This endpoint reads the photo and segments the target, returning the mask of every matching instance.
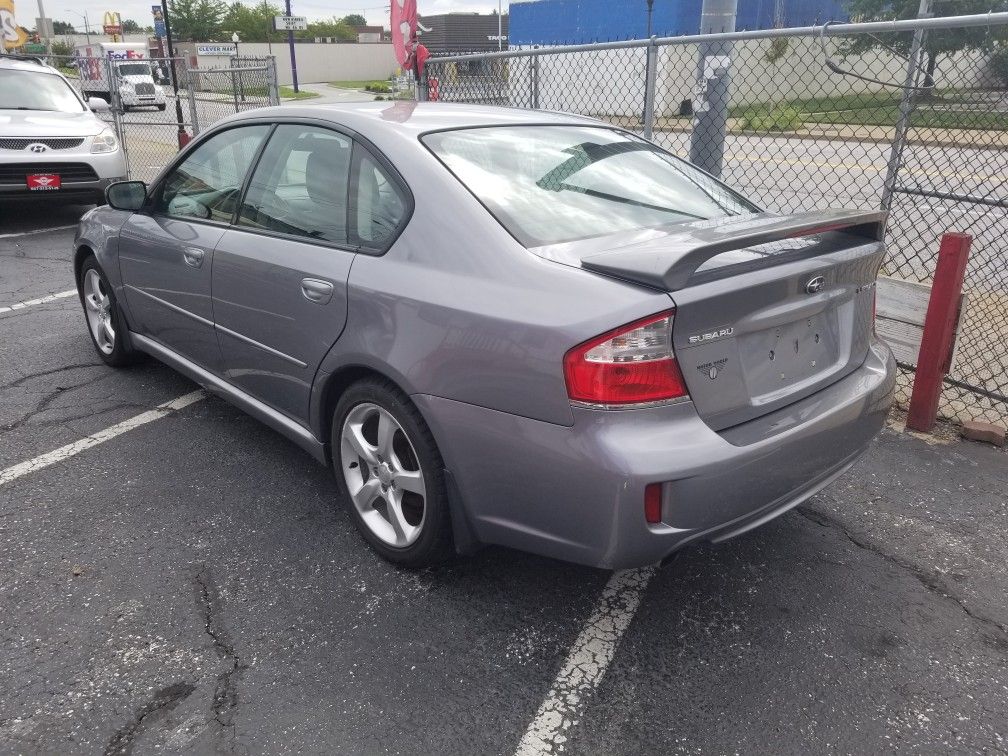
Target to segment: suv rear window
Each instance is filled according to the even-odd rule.
[[[48,111],[81,113],[85,110],[70,85],[58,75],[41,72],[9,69],[0,69],[0,109]]]
[[[521,244],[533,247],[694,220],[757,212],[758,208],[716,180],[648,142],[627,133],[601,126],[510,126],[463,129],[429,133],[420,139]]]

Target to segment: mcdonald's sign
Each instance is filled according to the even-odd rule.
[[[117,12],[106,11],[103,16],[103,32],[107,35],[117,36],[122,34],[122,27],[120,14]]]
[[[15,19],[15,6],[13,0],[0,0],[0,39],[3,51],[22,47],[28,40],[29,35],[26,30],[19,26]]]

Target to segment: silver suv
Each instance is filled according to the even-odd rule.
[[[126,173],[125,157],[118,140],[109,126],[97,117],[93,111],[109,107],[104,100],[92,98],[85,102],[71,84],[59,71],[35,58],[23,56],[0,56],[0,204],[16,199],[31,199],[104,203],[104,190],[111,183],[124,177]]]

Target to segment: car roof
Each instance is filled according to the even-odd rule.
[[[331,121],[367,135],[375,135],[380,132],[390,135],[408,133],[413,135],[436,130],[516,125],[572,125],[601,124],[593,119],[571,114],[459,103],[423,102],[402,100],[308,105],[287,105],[251,110],[228,118],[230,122],[256,118],[311,118]]]
[[[24,70],[52,74],[59,75],[58,71],[45,63],[41,59],[30,56],[19,56],[6,54],[8,55],[0,55],[0,66],[8,69],[19,70]]]

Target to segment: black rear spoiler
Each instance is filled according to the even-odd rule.
[[[825,210],[781,216],[765,213],[687,223],[668,235],[637,244],[587,255],[580,260],[583,268],[670,291],[684,288],[699,266],[719,254],[762,244],[834,231],[840,231],[873,240],[881,240],[887,214],[876,211]]]

